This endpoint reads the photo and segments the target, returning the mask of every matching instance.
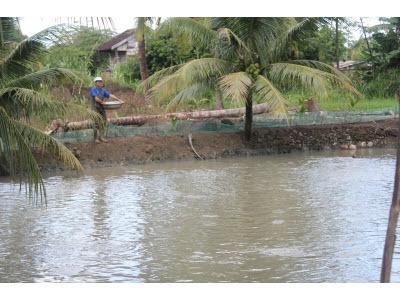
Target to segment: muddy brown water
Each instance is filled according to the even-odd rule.
[[[171,162],[138,166],[105,168],[88,170],[82,175],[62,173],[46,177],[48,204],[47,209],[29,206],[23,195],[18,195],[18,185],[12,185],[3,179],[0,183],[0,282],[241,282],[378,282],[389,207],[391,198],[396,153],[391,150],[371,150],[359,153],[357,159],[345,152],[303,153],[202,161]],[[393,268],[392,281],[400,282],[399,246],[397,245]]]

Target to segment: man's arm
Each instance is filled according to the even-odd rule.
[[[95,101],[100,104],[103,104],[105,102],[97,96],[95,96]]]
[[[121,101],[121,99],[120,99],[114,95],[112,94],[110,94],[110,98],[111,98]]]

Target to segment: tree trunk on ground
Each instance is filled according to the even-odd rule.
[[[217,86],[215,90],[216,104],[216,109],[219,110],[223,109],[224,108],[223,103],[223,96],[221,91]]]
[[[251,107],[230,109],[206,111],[184,112],[170,113],[162,115],[143,115],[114,118],[109,118],[108,122],[115,125],[141,125],[152,120],[167,120],[173,117],[179,120],[196,119],[222,118],[237,117],[245,115],[248,110],[254,114],[260,114],[268,111],[268,106],[266,103],[255,105],[251,110]],[[92,128],[94,123],[90,120],[81,121],[62,124],[61,120],[54,120],[49,131],[50,133],[60,127],[66,130],[79,130]]]
[[[335,48],[336,46],[335,52],[335,56],[337,69],[339,69],[339,19],[337,16],[335,19]]]
[[[141,37],[138,42],[138,49],[139,59],[140,69],[141,79],[144,80],[148,78],[149,76],[149,72],[146,59],[145,50],[145,38],[143,33],[141,36]]]
[[[253,113],[252,98],[252,94],[250,90],[246,99],[245,114],[245,137],[246,141],[250,141],[252,136],[252,129]]]
[[[395,246],[396,238],[396,231],[400,209],[400,192],[399,188],[400,180],[400,135],[398,135],[397,148],[396,168],[395,173],[395,178],[393,194],[392,203],[390,208],[388,224],[385,243],[383,257],[381,272],[381,277],[380,279],[381,283],[386,283],[390,282],[391,270],[392,266],[393,254]],[[396,95],[398,102],[400,99],[400,89]],[[400,119],[399,122],[399,131],[400,129]]]

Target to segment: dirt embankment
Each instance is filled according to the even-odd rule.
[[[287,128],[271,128],[255,129],[252,142],[246,143],[241,133],[201,133],[193,134],[193,145],[198,154],[205,159],[214,159],[222,157],[256,155],[279,153],[287,153],[295,151],[340,149],[342,145],[354,144],[358,147],[394,147],[398,132],[396,120],[389,120],[380,122],[353,124],[306,126]],[[108,143],[95,144],[91,142],[85,143],[65,144],[68,148],[72,150],[84,166],[89,167],[128,163],[139,164],[154,161],[193,159],[199,159],[190,147],[188,136],[183,135],[175,136],[153,137],[136,136],[132,137],[118,137],[109,139]],[[53,162],[41,155],[39,159],[44,167],[55,166]]]

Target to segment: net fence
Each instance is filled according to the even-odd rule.
[[[155,136],[160,136],[183,135],[191,133],[210,133],[214,132],[231,133],[243,132],[244,128],[244,120],[229,121],[232,119],[208,119],[206,120],[179,120],[158,124],[149,125],[145,124],[141,126],[137,125],[117,126],[112,124],[108,124],[107,129],[107,137]],[[274,118],[269,115],[265,114],[253,116],[253,128],[266,128],[296,126],[332,124],[358,123],[385,120],[395,118],[394,112],[390,110],[383,110],[381,111],[359,112],[316,112],[296,113],[291,115],[289,120]],[[85,130],[80,130],[54,133],[52,136],[64,143],[88,142],[93,141],[94,135],[93,129],[87,129]]]

